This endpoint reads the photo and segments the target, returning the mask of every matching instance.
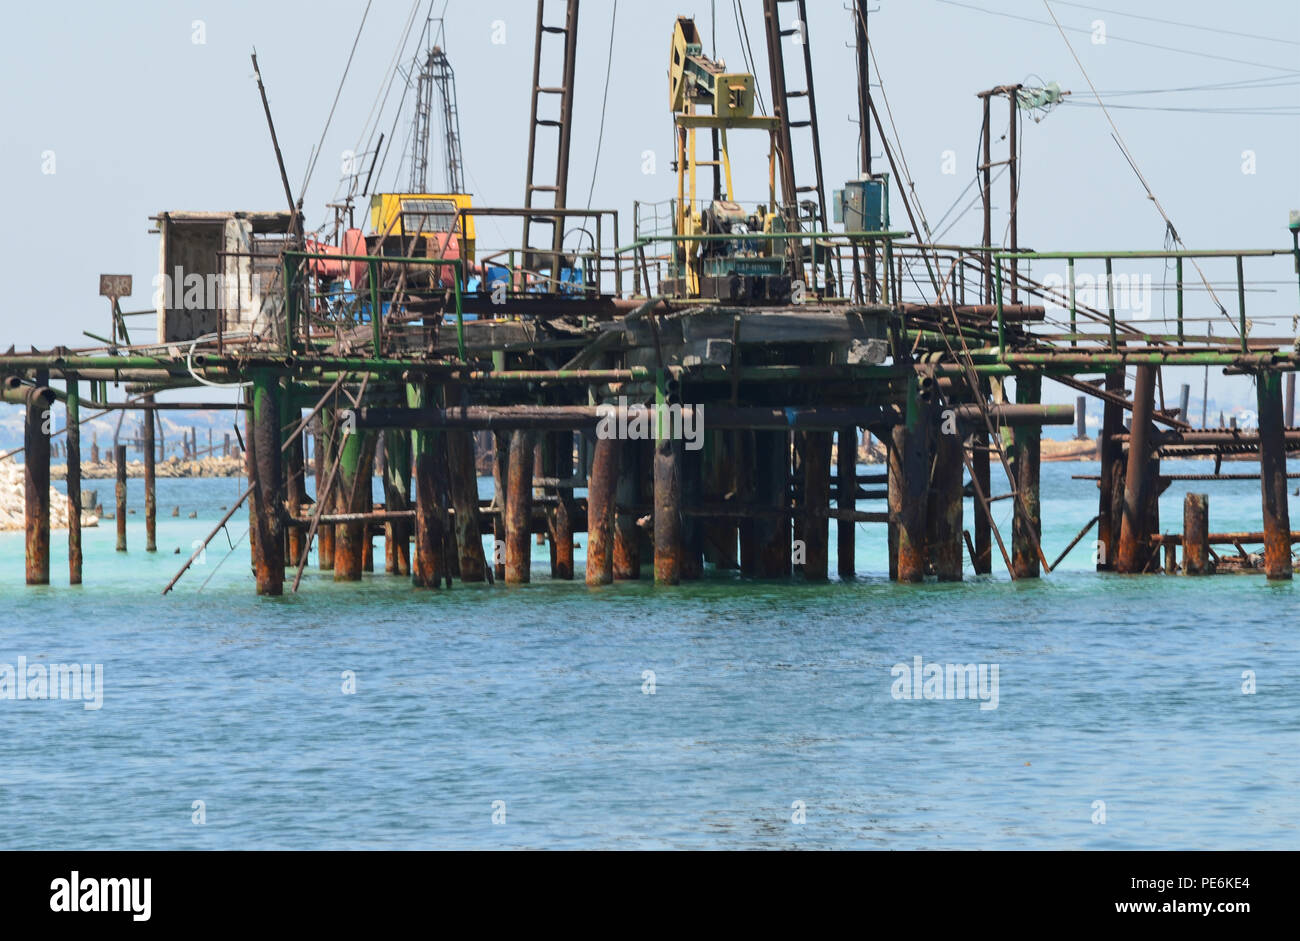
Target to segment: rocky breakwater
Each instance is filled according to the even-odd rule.
[[[0,531],[21,531],[25,529],[25,487],[23,466],[10,459],[0,461]],[[50,486],[51,529],[67,529],[69,522],[69,508],[66,494]],[[82,513],[82,527],[96,526],[99,518],[92,514]]]

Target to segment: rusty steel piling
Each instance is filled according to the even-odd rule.
[[[68,545],[69,578],[71,585],[81,585],[83,576],[82,519],[80,409],[80,389],[77,380],[68,378],[66,391],[67,451],[67,494],[69,518]]]
[[[50,466],[53,392],[48,387],[38,386],[27,390],[24,430],[24,466],[26,557],[26,584],[31,585],[48,585],[50,580]]]
[[[682,577],[683,532],[682,521],[682,465],[681,442],[668,437],[663,437],[655,442],[653,462],[654,504],[654,577],[656,585],[677,585]]]
[[[314,461],[315,512],[322,515],[329,511],[325,493],[327,470],[334,467],[337,456],[336,427],[334,421],[334,409],[326,408],[319,412],[320,429],[315,438]],[[332,571],[334,566],[335,530],[333,524],[318,523],[316,538],[318,568],[322,571]],[[224,448],[228,451],[228,435]]]
[[[412,433],[412,466],[415,483],[415,520],[411,574],[413,587],[425,589],[440,589],[446,570],[443,548],[445,525],[438,484],[441,475],[437,466],[438,455],[442,452],[435,439],[441,432],[416,428]],[[424,383],[408,383],[407,388],[408,402],[413,406],[420,406],[430,394]]]
[[[455,520],[455,539],[461,580],[468,583],[476,583],[488,580],[487,563],[483,550],[479,508],[474,440],[471,432],[460,430],[450,430],[445,433],[450,494]]]
[[[929,488],[926,514],[927,536],[927,564],[931,573],[941,582],[961,581],[963,576],[964,529],[963,524],[963,440],[959,433],[949,433],[941,430],[935,437],[933,473]]]
[[[285,389],[280,395],[281,407],[280,425],[281,429],[282,466],[284,478],[285,512],[289,518],[298,518],[308,504],[306,483],[305,435],[293,434],[291,441],[288,437],[301,421],[301,409],[291,407],[291,397]],[[295,565],[303,555],[306,547],[306,529],[298,526],[284,526],[284,535],[286,550],[286,565]]]
[[[528,429],[511,432],[509,455],[505,512],[505,570],[504,581],[506,585],[526,585],[531,579],[531,532],[536,434]]]
[[[1116,500],[1115,487],[1116,475],[1123,462],[1122,446],[1114,437],[1123,431],[1124,406],[1116,399],[1124,393],[1125,374],[1123,370],[1110,370],[1105,375],[1105,391],[1111,395],[1105,400],[1102,426],[1098,442],[1098,457],[1100,463],[1097,571],[1109,571],[1114,569],[1117,552],[1119,533],[1115,521],[1114,507]]]
[[[843,512],[856,509],[857,476],[858,428],[854,426],[841,427],[837,434],[836,507]],[[842,579],[855,577],[856,540],[856,525],[852,520],[839,519],[837,523],[837,572]]]
[[[156,472],[155,461],[156,455],[155,430],[156,412],[147,408],[142,413],[143,466],[145,498],[145,510],[146,552],[157,552],[156,529],[157,525]],[[153,394],[146,396],[145,401],[149,406],[155,402]]]
[[[587,555],[585,581],[588,586],[599,586],[613,583],[615,576],[615,541],[616,497],[619,480],[620,442],[612,438],[600,437],[596,439],[588,489],[587,530]]]
[[[374,442],[373,432],[352,431],[344,427],[339,442],[340,456],[333,511],[338,514],[355,514],[364,512],[371,479],[370,472],[373,466]],[[366,524],[359,522],[335,524],[335,539],[333,576],[335,581],[356,581],[361,579],[365,560],[365,544],[369,539]]]
[[[830,475],[831,450],[833,441],[831,432],[805,432],[803,453],[804,502],[802,520],[802,537],[805,543],[804,579],[811,582],[822,582],[828,580],[829,570],[828,547],[829,537]]]
[[[548,489],[555,503],[547,510],[552,566],[552,578],[571,581],[574,577],[574,515],[572,482],[573,476],[574,437],[571,431],[547,433],[545,440],[545,449],[548,459],[544,465],[557,482],[557,486]],[[476,526],[475,539],[480,542]]]
[[[991,521],[984,507],[977,506],[973,523],[974,532],[972,565],[975,575],[986,575],[992,572],[992,551],[993,545]],[[990,495],[991,478],[989,436],[985,428],[977,428],[971,439],[971,470],[975,489],[986,497]]]
[[[1188,493],[1184,500],[1184,520],[1182,541],[1183,551],[1183,573],[1189,575],[1202,575],[1211,573],[1209,557],[1209,531],[1208,516],[1209,498],[1207,494],[1198,494]]]
[[[614,531],[612,557],[613,561],[613,577],[617,580],[636,580],[640,578],[640,535],[635,508],[639,502],[640,476],[643,450],[639,441],[618,441],[614,446],[619,455],[615,461],[617,478],[615,497]]]
[[[251,391],[251,409],[246,413],[249,453],[250,483],[256,484],[250,501],[252,554],[257,594],[276,596],[282,594],[285,568],[284,509],[284,486],[281,456],[283,440],[281,429],[280,387],[277,377],[269,370],[256,370]]]
[[[506,511],[510,438],[508,432],[493,432],[493,453],[492,472],[494,489],[493,504],[493,562],[494,574],[497,581],[504,581],[505,571]]]
[[[127,551],[126,517],[127,513],[127,490],[126,445],[114,445],[115,480],[115,511],[116,533],[116,551],[123,552]]]
[[[893,577],[900,582],[921,582],[926,574],[926,524],[927,496],[932,447],[928,404],[921,400],[916,376],[908,379],[905,423],[893,427],[889,469],[889,512],[891,522],[895,523],[895,545],[892,552],[896,559],[891,565]]]
[[[1286,580],[1292,578],[1293,566],[1291,549],[1286,462],[1283,425],[1284,421],[1281,376],[1278,372],[1270,370],[1258,374],[1256,385],[1257,391],[1263,524],[1265,539],[1264,571],[1270,580]]]
[[[1013,428],[1013,450],[1012,467],[1016,478],[1015,487],[1017,495],[1013,517],[1012,538],[1012,559],[1016,579],[1038,578],[1040,574],[1039,546],[1041,533],[1040,465],[1041,445],[1041,425],[1021,425]],[[1016,398],[1018,404],[1037,405],[1041,398],[1041,375],[1021,372],[1016,378]]]
[[[1150,553],[1148,539],[1150,535],[1148,503],[1154,488],[1154,483],[1151,479],[1152,439],[1152,420],[1154,404],[1155,366],[1144,365],[1137,367],[1134,390],[1132,423],[1128,441],[1122,517],[1116,568],[1118,572],[1127,574],[1140,573],[1145,569]]]
[[[385,472],[383,482],[385,497],[385,510],[391,512],[403,512],[411,510],[411,438],[409,432],[391,429],[384,433],[385,458],[384,463]],[[410,576],[410,555],[411,523],[407,519],[398,517],[385,522],[385,571],[390,574]]]

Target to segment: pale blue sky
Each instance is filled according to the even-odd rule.
[[[137,294],[123,306],[145,308],[158,250],[147,216],[163,209],[281,209],[284,201],[248,57],[256,45],[292,184],[300,188],[311,148],[318,142],[365,4],[338,0],[146,2],[121,5],[95,3],[21,4],[6,11],[8,44],[0,69],[5,94],[0,165],[12,196],[5,255],[11,262],[2,346],[77,344],[82,329],[107,330],[106,302],[96,296],[98,272],[134,273]],[[1139,165],[1190,247],[1287,247],[1287,210],[1300,207],[1300,54],[1300,5],[1291,0],[1243,0],[1228,7],[1205,0],[1102,1],[1099,5],[1054,3],[1081,59],[1102,93],[1264,80],[1276,86],[1110,99],[1114,103],[1181,108],[1292,109],[1289,115],[1114,110],[1114,116]],[[983,11],[1047,21],[1042,0],[881,0],[871,28],[890,104],[925,212],[935,224],[972,179],[980,121],[976,90],[1000,83],[1054,81],[1086,101],[1087,87],[1056,28]],[[1099,109],[1073,104],[1025,126],[1020,244],[1041,249],[1160,248],[1164,227],[1114,143]],[[445,46],[456,70],[470,188],[479,204],[518,205],[522,198],[535,7],[531,0],[448,0]],[[618,8],[613,76],[594,206],[620,209],[628,238],[632,200],[667,200],[674,190],[665,74],[674,15],[694,13],[709,46],[709,0],[670,4],[622,1]],[[408,0],[375,0],[306,198],[309,227],[327,221],[323,204],[336,195],[342,154],[357,143],[411,8]],[[811,0],[809,14],[828,188],[857,174],[852,20],[840,0]],[[591,178],[609,45],[611,0],[586,0],[582,12],[570,203],[583,205]],[[739,195],[762,195],[766,176],[765,145],[736,143]],[[717,54],[743,69],[730,0],[717,0]],[[1295,284],[1251,298],[1259,313],[1296,313]],[[760,2],[743,0],[763,89],[767,84]],[[978,242],[979,211],[970,211],[946,240]],[[479,243],[516,242],[484,224]],[[1104,19],[1108,42],[1095,45],[1087,31]],[[646,150],[657,152],[657,174],[642,173]],[[397,153],[389,155],[382,186],[392,186]],[[956,174],[943,174],[945,151],[954,151]],[[1253,151],[1256,173],[1243,173],[1243,151]],[[195,20],[202,20],[205,43],[195,44]],[[995,136],[1005,128],[1005,108],[994,119]],[[391,128],[394,93],[381,125]],[[1005,209],[1005,178],[994,199]],[[1181,19],[1199,29],[1154,22]],[[42,173],[53,150],[56,173]],[[906,222],[896,202],[894,223]]]

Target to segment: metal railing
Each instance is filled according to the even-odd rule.
[[[1213,323],[1227,319],[1237,334],[1237,345],[1242,354],[1250,354],[1252,321],[1294,320],[1294,312],[1248,317],[1247,294],[1250,288],[1245,276],[1245,259],[1294,257],[1294,250],[1263,250],[1016,252],[993,251],[994,297],[997,311],[998,349],[1000,357],[1006,353],[1007,337],[1004,296],[1008,279],[1005,263],[1041,261],[1065,261],[1067,270],[1059,289],[1024,278],[1016,280],[1019,289],[1061,304],[1068,312],[1068,332],[1050,339],[1068,342],[1072,349],[1079,349],[1080,343],[1101,342],[1111,354],[1120,351],[1122,332],[1135,339],[1182,348],[1192,344],[1222,348],[1212,335]],[[1143,260],[1173,263],[1176,332],[1172,334],[1158,334],[1135,328],[1134,321],[1123,322],[1117,314],[1116,286],[1131,296],[1135,275],[1115,274],[1115,264]],[[1088,261],[1101,262],[1104,270],[1100,283],[1105,295],[1104,309],[1080,301],[1078,263]],[[1199,261],[1233,261],[1233,278],[1226,283],[1236,296],[1235,321],[1214,287],[1225,283],[1212,281],[1204,274]],[[1207,323],[1207,336],[1188,336],[1187,294],[1202,291],[1211,298],[1217,316],[1192,319]],[[1105,333],[1082,331],[1081,318],[1101,323]],[[1265,338],[1255,341],[1257,347],[1276,346],[1278,338]],[[1195,268],[1189,284],[1187,261]],[[1153,289],[1144,283],[1139,290],[1150,293]]]
[[[466,267],[460,259],[333,254],[288,250],[283,253],[283,282],[285,294],[285,350],[290,356],[296,351],[299,332],[300,289],[305,287],[303,262],[318,261],[360,263],[366,264],[370,321],[375,354],[383,353],[385,316],[382,300],[381,272],[384,265],[425,265],[451,268],[455,271],[450,290],[454,303],[458,356],[465,362],[465,343],[461,285]],[[404,285],[391,289],[390,311],[397,311],[404,302],[402,297],[410,294]],[[353,293],[358,301],[362,298],[359,285],[353,285]],[[310,323],[303,339],[311,343]]]
[[[708,243],[742,242],[778,244],[784,249],[792,243],[800,245],[803,271],[795,279],[804,283],[812,295],[826,299],[847,299],[827,289],[838,279],[819,279],[822,270],[841,270],[847,260],[863,276],[858,253],[867,249],[866,257],[874,259],[876,250],[880,251],[881,269],[872,282],[878,286],[880,303],[891,304],[897,297],[898,285],[894,273],[894,242],[912,234],[904,231],[861,231],[839,232],[817,231],[785,231],[681,235],[663,234],[647,235],[615,250],[617,255],[631,255],[636,261],[639,285],[645,295],[678,296],[675,292],[665,289],[662,272],[658,273],[655,288],[650,287],[649,259],[672,265],[679,265],[689,246]],[[646,249],[656,246],[670,246],[666,252],[647,254]],[[871,301],[862,286],[858,285],[855,290],[861,300]],[[790,253],[783,251],[778,254],[763,257],[789,257]]]

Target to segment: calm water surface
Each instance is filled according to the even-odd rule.
[[[403,579],[380,575],[342,586],[310,568],[298,596],[261,600],[253,594],[242,510],[222,537],[169,597],[159,591],[242,488],[242,480],[159,480],[159,553],[143,553],[143,516],[130,517],[128,555],[115,553],[112,522],[86,533],[86,585],[67,587],[64,533],[54,533],[55,585],[37,590],[23,586],[22,534],[0,534],[0,661],[103,663],[104,707],[91,711],[72,701],[0,701],[0,848],[24,848],[1149,848],[1297,848],[1300,813],[1300,584],[1269,585],[1261,577],[1178,578],[1097,576],[1088,539],[1048,579],[1014,585],[1002,574],[954,585],[891,586],[882,526],[859,526],[856,581],[819,586],[759,583],[722,573],[672,590],[625,583],[597,590],[547,579],[546,548],[535,548],[534,585],[513,590],[458,585],[451,592],[415,593]],[[999,708],[982,711],[976,701],[896,701],[890,667],[918,656],[927,662],[998,664]],[[1044,550],[1054,558],[1096,511],[1096,484],[1070,479],[1097,464],[1044,465]],[[1207,484],[1213,531],[1259,528],[1258,482]],[[1161,500],[1166,530],[1181,531],[1182,483]],[[1209,471],[1209,466],[1179,461],[1166,472]],[[130,505],[143,508],[140,481],[131,481]],[[206,824],[192,823],[196,800],[206,802]],[[1255,673],[1257,694],[1242,694],[1246,670]],[[344,671],[354,671],[356,694],[343,694]],[[1010,501],[997,504],[1009,540]],[[505,824],[492,823],[495,802],[504,801]],[[103,500],[111,499],[111,482],[95,481]],[[801,801],[806,823],[791,822]]]

